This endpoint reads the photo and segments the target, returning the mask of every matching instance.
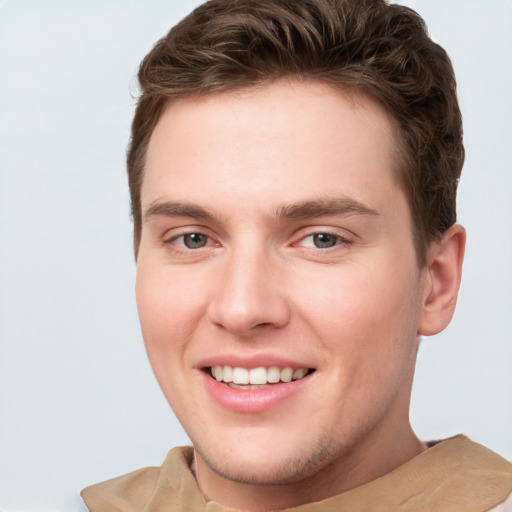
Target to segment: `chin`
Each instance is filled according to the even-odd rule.
[[[223,478],[239,483],[251,485],[283,485],[297,483],[316,474],[333,463],[338,458],[343,450],[340,450],[332,440],[324,440],[307,447],[304,442],[295,447],[290,446],[277,449],[275,444],[271,449],[264,449],[260,446],[254,446],[248,451],[247,446],[224,453],[212,453],[208,450],[203,451],[200,446],[195,445],[196,453],[212,471]]]

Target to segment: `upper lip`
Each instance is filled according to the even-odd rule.
[[[280,356],[267,354],[256,354],[252,356],[240,356],[232,354],[219,354],[213,356],[207,357],[198,362],[196,366],[201,369],[217,366],[224,366],[239,367],[249,369],[261,367],[269,368],[274,366],[281,368],[289,367],[293,369],[308,368],[314,368],[311,364],[296,360]]]

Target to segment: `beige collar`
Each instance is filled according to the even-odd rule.
[[[364,485],[325,500],[288,509],[288,512],[365,512],[416,512],[421,511],[452,512],[457,509],[466,512],[483,512],[504,501],[512,490],[512,465],[495,453],[463,436],[459,435],[439,443],[388,474]],[[190,468],[194,451],[189,447],[171,449],[161,468],[147,468],[87,488],[82,491],[82,497],[92,512],[227,512],[231,510],[213,502],[205,502]]]

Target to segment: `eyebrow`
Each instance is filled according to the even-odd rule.
[[[213,220],[214,216],[210,211],[203,207],[189,203],[174,201],[164,201],[160,202],[155,202],[148,206],[143,215],[144,221],[147,221],[153,217],[157,217],[161,216],[166,217],[189,217],[204,220]]]
[[[326,198],[316,199],[290,204],[283,204],[277,207],[274,218],[277,220],[284,219],[297,219],[312,218],[324,216],[354,214],[368,216],[380,216],[377,211],[351,198],[341,197],[335,198]],[[188,217],[196,219],[211,221],[215,219],[215,215],[206,208],[190,203],[178,201],[160,201],[150,204],[143,215],[144,221],[148,221],[153,217]]]
[[[309,200],[293,204],[279,206],[276,212],[277,219],[295,219],[312,218],[324,216],[353,214],[368,216],[379,216],[378,211],[367,206],[356,200],[346,197],[339,197],[335,198],[325,198],[314,200]]]

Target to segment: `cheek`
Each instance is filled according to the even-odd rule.
[[[156,378],[165,396],[173,408],[179,408],[183,397],[188,395],[183,388],[183,370],[186,366],[186,349],[194,323],[193,306],[190,294],[180,292],[180,277],[171,275],[164,267],[152,267],[139,262],[137,270],[136,287],[136,293],[137,305],[143,337],[148,358]]]
[[[392,356],[401,357],[416,336],[416,329],[419,316],[418,283],[417,273],[414,268],[394,272],[393,265],[358,266],[354,265],[343,269],[325,269],[322,276],[309,276],[301,294],[303,299],[300,306],[301,315],[319,336],[331,353],[337,353],[356,366],[360,361],[373,362],[378,354],[389,360]],[[397,345],[403,346],[401,351]]]
[[[371,268],[362,266],[349,268],[329,270],[316,277],[311,274],[302,279],[303,287],[293,294],[294,299],[301,297],[301,311],[310,312],[317,317],[326,321],[325,325],[340,323],[347,326],[360,322],[363,317],[367,326],[372,330],[397,314],[396,305],[408,301],[412,287],[409,279],[400,278],[396,281],[391,275],[387,276],[382,272],[372,272]]]
[[[137,270],[136,287],[136,295],[138,311],[143,329],[153,329],[158,332],[163,329],[170,330],[179,335],[184,330],[193,326],[194,322],[204,304],[204,292],[198,284],[197,280],[193,281],[187,272],[181,272],[170,266],[166,268],[159,266],[144,265],[139,263]]]
[[[182,278],[161,268],[149,266],[139,262],[137,270],[136,287],[136,295],[138,312],[144,340],[149,358],[156,374],[159,366],[167,367],[179,360],[178,354],[183,351],[183,347],[188,336],[196,322],[197,302],[194,298],[193,290],[183,287]]]

